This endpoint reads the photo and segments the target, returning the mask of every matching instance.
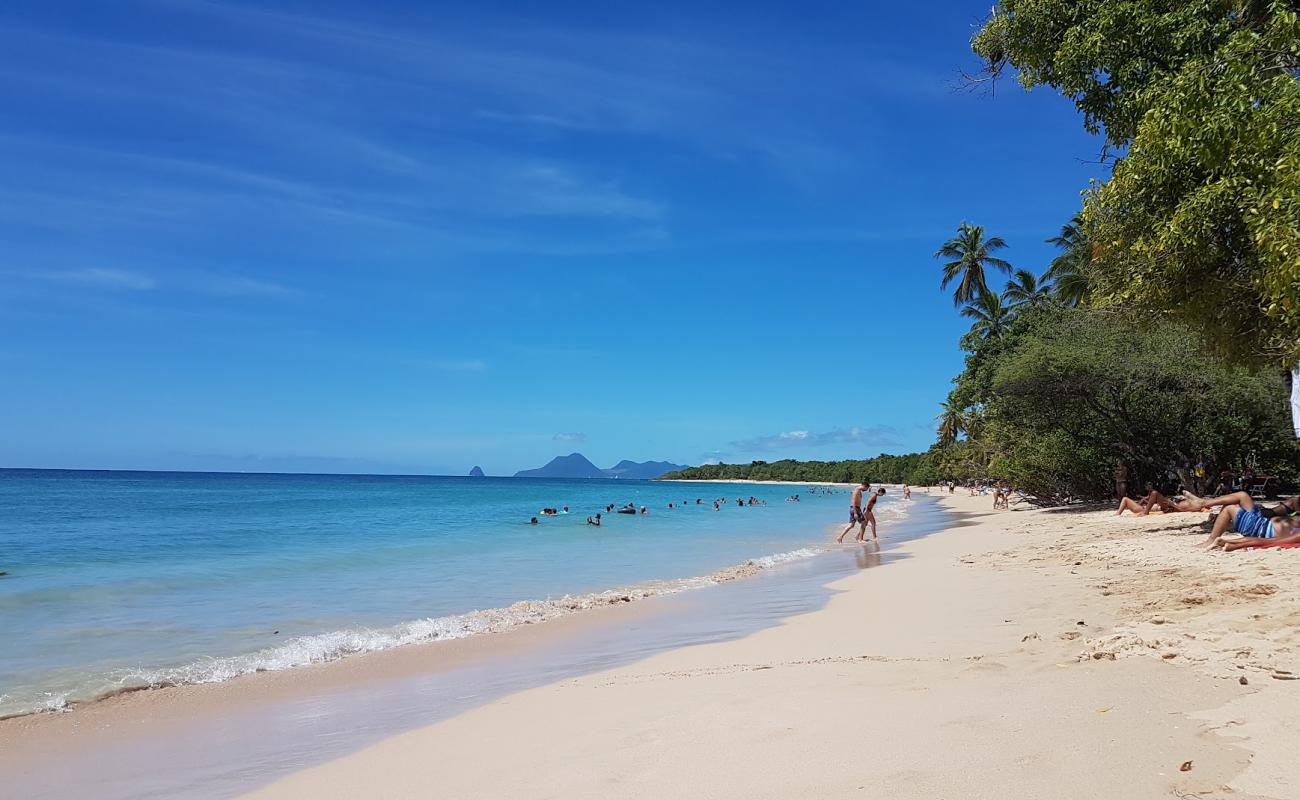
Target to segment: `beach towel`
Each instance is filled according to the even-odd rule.
[[[1300,543],[1282,543],[1264,542],[1266,543],[1257,544],[1249,549],[1272,548],[1300,548]]]

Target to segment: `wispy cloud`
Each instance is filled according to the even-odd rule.
[[[139,272],[112,268],[91,267],[64,271],[56,270],[26,273],[29,275],[41,279],[116,290],[143,291],[155,289],[158,285],[156,280],[150,276]]]
[[[155,290],[220,297],[272,298],[288,297],[297,294],[297,290],[277,282],[236,274],[182,269],[145,271],[100,267],[85,267],[68,269],[0,270],[1,274],[40,283],[56,283],[106,291],[142,292]]]
[[[53,106],[82,108],[87,116],[135,120],[152,135],[91,136],[70,120],[31,115],[30,125],[13,126],[0,143],[0,221],[48,234],[130,240],[212,245],[202,234],[215,229],[238,230],[245,246],[268,249],[292,240],[303,257],[377,252],[585,256],[658,250],[706,231],[727,245],[728,227],[772,230],[768,224],[693,225],[709,183],[693,180],[696,169],[720,168],[759,184],[773,178],[819,191],[880,156],[861,138],[875,122],[864,98],[890,93],[909,97],[941,81],[881,55],[758,26],[743,36],[720,26],[685,31],[546,25],[529,15],[414,15],[400,28],[358,5],[345,13],[294,13],[265,4],[171,0],[147,4],[164,22],[203,36],[177,35],[164,47],[120,29],[0,23],[0,45],[16,69],[14,85]],[[214,295],[285,296],[275,288],[231,284]],[[871,233],[831,231],[829,239],[873,238]],[[727,179],[728,195],[745,190]]]
[[[482,372],[487,370],[488,366],[486,362],[480,359],[465,359],[461,360],[449,359],[438,359],[428,362],[429,366],[438,370],[454,372]]]
[[[480,118],[503,123],[531,125],[568,130],[593,130],[592,126],[577,120],[541,113],[513,113],[497,111],[489,109],[480,109],[475,114]]]
[[[233,274],[205,273],[196,273],[191,280],[192,286],[197,290],[217,296],[259,298],[282,298],[299,294],[298,290],[277,282]]]
[[[587,439],[587,434],[579,432],[564,432],[557,433],[552,437],[553,441],[564,443],[584,443]]]
[[[812,432],[805,430],[796,430],[731,442],[732,448],[749,452],[768,452],[798,448],[817,448],[835,445],[888,446],[899,444],[898,430],[890,426],[855,427],[839,428],[823,432]]]
[[[729,457],[730,453],[720,450],[707,451],[699,456],[700,463],[706,465],[714,465],[722,463]]]

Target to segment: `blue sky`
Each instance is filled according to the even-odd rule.
[[[955,340],[966,327],[939,286],[934,250],[965,219],[1008,239],[1012,264],[1042,272],[1052,253],[1044,243],[1075,210],[1099,152],[1066,99],[1006,83],[993,97],[954,90],[959,70],[974,67],[966,42],[989,3],[637,4],[224,3],[177,0],[50,4],[17,1],[0,13],[0,466],[464,473],[474,464],[503,475],[578,449],[603,467],[623,458],[679,461],[862,457],[928,447],[939,403],[962,362]]]

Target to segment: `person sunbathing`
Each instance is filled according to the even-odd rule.
[[[1247,537],[1235,538],[1237,534],[1230,535],[1234,538],[1226,536],[1220,540],[1224,550],[1229,552],[1242,549],[1284,546],[1300,546],[1300,529],[1293,527],[1290,534],[1269,539],[1264,539]]]
[[[1224,505],[1215,522],[1210,536],[1202,545],[1208,548],[1233,545],[1230,549],[1238,549],[1249,546],[1258,546],[1265,541],[1275,544],[1300,541],[1296,531],[1295,521],[1292,517],[1279,515],[1271,517],[1265,515],[1262,508],[1258,507],[1247,492],[1239,492],[1234,494],[1199,501],[1208,505]],[[1250,540],[1257,540],[1255,545],[1242,544]],[[1239,503],[1225,502],[1230,499],[1237,499]]]
[[[1277,505],[1270,508],[1265,507],[1260,509],[1262,513],[1271,518],[1275,516],[1294,516],[1300,513],[1300,496],[1292,496],[1283,500]]]
[[[1207,510],[1198,506],[1202,499],[1185,492],[1182,500],[1171,499],[1153,488],[1144,499],[1140,501],[1126,497],[1122,499],[1115,515],[1121,515],[1126,509],[1136,516],[1147,516],[1153,508],[1157,508],[1166,513],[1201,511]]]
[[[1251,507],[1255,507],[1255,501],[1248,492],[1238,491],[1210,498],[1200,498],[1185,492],[1185,501],[1192,506],[1192,510],[1207,510],[1213,506],[1222,506],[1235,505]],[[1259,507],[1259,511],[1265,518],[1282,517],[1289,517],[1300,513],[1300,496],[1294,496],[1285,499],[1277,505],[1272,507]]]

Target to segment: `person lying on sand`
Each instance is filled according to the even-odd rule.
[[[1208,506],[1202,508],[1203,499],[1185,492],[1181,501],[1167,497],[1157,490],[1153,489],[1141,501],[1126,497],[1121,500],[1116,515],[1121,515],[1126,509],[1137,516],[1147,516],[1153,508],[1157,508],[1166,513],[1202,511],[1208,510]]]
[[[1255,501],[1248,492],[1238,491],[1210,498],[1200,498],[1185,492],[1185,497],[1194,505],[1193,510],[1207,510],[1213,506],[1241,505],[1245,507],[1248,503],[1251,507],[1255,506]],[[1294,496],[1285,499],[1277,505],[1272,507],[1259,507],[1260,513],[1267,518],[1292,516],[1300,513],[1300,497]]]
[[[1263,539],[1240,536],[1240,534],[1227,534],[1220,541],[1224,550],[1229,552],[1242,549],[1265,547],[1274,547],[1284,545],[1300,545],[1300,530],[1294,527],[1290,534],[1269,539]]]
[[[1288,516],[1275,516],[1269,519],[1256,504],[1247,492],[1239,492],[1217,498],[1203,499],[1201,503],[1224,506],[1216,519],[1211,535],[1202,545],[1208,548],[1237,543],[1239,550],[1240,542],[1250,539],[1279,543],[1296,538],[1295,520]],[[1239,503],[1225,502],[1233,498]],[[1230,536],[1234,533],[1240,536]]]
[[[1260,510],[1264,515],[1271,518],[1275,516],[1295,516],[1300,513],[1300,496],[1293,496],[1285,499],[1277,505],[1270,508],[1261,506]]]

